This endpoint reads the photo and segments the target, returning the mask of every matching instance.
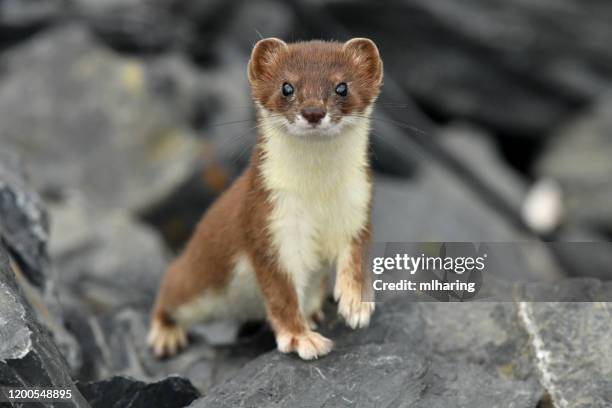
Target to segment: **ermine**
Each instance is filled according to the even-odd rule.
[[[249,165],[244,172],[208,210],[182,253],[169,267],[163,279],[154,308],[148,341],[157,357],[171,356],[187,345],[186,329],[195,322],[227,318],[250,320],[267,318],[274,332],[278,350],[285,353],[295,352],[303,359],[309,360],[329,354],[333,342],[313,330],[313,319],[321,316],[330,268],[325,265],[335,265],[336,279],[333,293],[340,313],[351,328],[368,326],[375,303],[362,301],[362,292],[370,289],[361,263],[371,235],[370,213],[372,190],[368,151],[371,110],[382,85],[383,65],[376,46],[370,39],[356,38],[344,43],[315,41],[288,44],[276,38],[260,40],[254,47],[248,66],[248,77],[256,110],[258,135]]]

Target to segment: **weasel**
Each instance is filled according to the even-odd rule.
[[[362,302],[362,292],[368,289],[361,261],[371,236],[370,212],[372,192],[368,150],[371,111],[382,84],[383,65],[376,46],[370,39],[356,38],[344,43],[313,41],[288,44],[276,38],[267,38],[254,45],[247,71],[256,110],[258,135],[249,165],[243,173],[207,211],[181,255],[170,265],[162,281],[154,308],[148,341],[157,357],[171,356],[187,345],[186,329],[195,322],[226,318],[268,319],[275,334],[278,350],[285,353],[295,352],[303,359],[309,360],[329,354],[333,342],[313,330],[313,319],[319,317],[326,293],[329,265],[335,265],[336,279],[333,293],[339,312],[351,328],[367,327],[374,309],[374,302]]]

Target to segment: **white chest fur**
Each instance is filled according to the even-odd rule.
[[[308,286],[309,277],[317,270],[321,269],[323,262],[333,262],[367,224],[371,189],[367,171],[367,158],[369,121],[365,117],[346,129],[343,133],[326,138],[289,135],[263,121],[262,126],[264,137],[264,156],[261,166],[264,183],[271,193],[273,208],[269,222],[273,244],[278,252],[281,264],[287,272],[291,274],[299,291]]]

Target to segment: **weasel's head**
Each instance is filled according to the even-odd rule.
[[[314,41],[289,44],[275,38],[267,38],[259,41],[254,47],[248,67],[248,75],[253,97],[261,115],[268,125],[282,129],[287,133],[301,136],[338,134],[348,127],[367,120],[374,102],[379,93],[383,76],[383,65],[377,47],[370,39],[356,38],[345,43]]]

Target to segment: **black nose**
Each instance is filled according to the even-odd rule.
[[[326,112],[323,108],[317,107],[307,107],[309,108],[304,108],[301,113],[302,115],[309,123],[314,124],[320,122],[322,118],[324,118],[326,114]]]

